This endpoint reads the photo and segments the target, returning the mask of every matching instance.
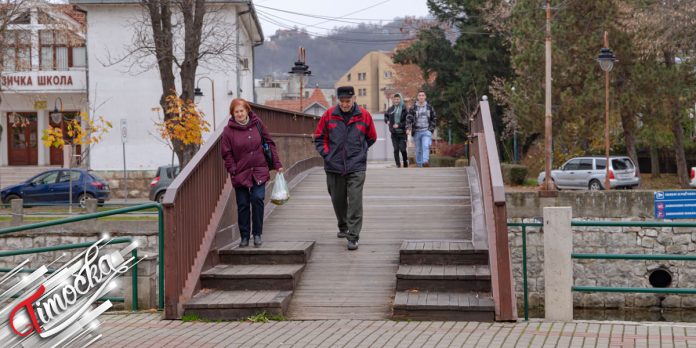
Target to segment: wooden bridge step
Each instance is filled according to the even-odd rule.
[[[286,242],[282,241],[270,242],[266,241],[261,247],[254,247],[240,248],[237,246],[232,246],[220,249],[218,251],[221,263],[241,265],[256,264],[297,264],[306,263],[309,259],[314,245],[313,241]]]
[[[491,294],[487,292],[458,292],[436,291],[398,291],[395,296],[393,310],[393,319],[400,319],[425,320],[453,320],[494,321],[494,303]]]
[[[267,290],[261,291],[236,291],[209,289],[203,289],[190,300],[184,306],[185,314],[193,314],[203,319],[218,320],[218,319],[231,320],[242,319],[264,311],[269,314],[276,315],[282,315],[286,312],[292,293],[291,291],[271,291]]]
[[[305,266],[304,264],[275,265],[236,265],[220,264],[201,274],[202,287],[225,290],[292,290],[294,289]]]
[[[396,275],[397,280],[396,289],[398,291],[408,290],[435,291],[443,291],[455,289],[461,291],[490,291],[490,271],[488,266],[480,265],[400,265]]]
[[[488,250],[475,249],[471,240],[407,240],[402,243],[400,250],[400,263],[408,265],[488,265]]]

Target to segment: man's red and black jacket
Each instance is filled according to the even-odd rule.
[[[357,172],[366,170],[368,148],[376,142],[377,136],[374,124],[371,115],[366,110],[354,103],[352,113],[346,117],[342,116],[339,106],[333,106],[324,112],[314,133],[314,138],[316,149],[325,160],[325,171],[345,175],[349,173]]]

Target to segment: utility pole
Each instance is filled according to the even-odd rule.
[[[605,185],[605,189],[608,190],[611,188],[610,183],[610,178],[609,171],[610,166],[609,151],[609,81],[610,83],[609,75],[609,71],[605,71],[605,148],[606,164]],[[608,37],[608,33],[606,30],[604,33],[604,47],[609,48]]]
[[[551,4],[550,0],[546,0],[546,28],[545,51],[545,62],[546,66],[545,81],[545,190],[548,191],[554,190],[554,187],[551,175],[551,170],[552,152],[551,148],[552,144],[552,91],[551,87],[552,81],[551,76],[552,70],[551,25]]]

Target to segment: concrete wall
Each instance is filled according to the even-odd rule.
[[[507,214],[509,218],[520,218],[541,217],[543,206],[570,206],[573,210],[573,217],[604,218],[616,218],[633,217],[650,218],[654,217],[653,198],[653,191],[627,190],[615,190],[610,192],[568,191],[560,191],[556,198],[540,198],[537,192],[506,192],[506,199]]]
[[[156,174],[156,168],[153,170],[129,170],[127,174],[128,176],[127,186],[128,192],[128,198],[149,198],[150,183]],[[112,198],[124,198],[125,194],[124,187],[125,189],[126,182],[123,171],[94,171],[94,173],[103,178],[109,183]]]
[[[387,126],[384,121],[384,114],[381,113],[372,115],[377,134],[377,142],[371,146],[368,152],[368,161],[389,161],[390,163],[394,162],[393,147],[391,139],[391,135]]]

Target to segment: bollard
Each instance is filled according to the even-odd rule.
[[[86,206],[87,213],[95,213],[97,209],[97,204],[98,200],[97,199],[89,198],[91,199],[87,199],[86,202],[85,206]]]
[[[12,220],[11,222],[12,226],[18,226],[23,224],[23,199],[14,199],[9,202],[11,202],[12,216]]]
[[[545,207],[543,211],[544,224],[543,228],[544,240],[544,270],[545,316],[547,320],[568,322],[573,320],[573,300],[572,296],[573,272],[571,255],[573,242],[571,225],[572,207]]]

